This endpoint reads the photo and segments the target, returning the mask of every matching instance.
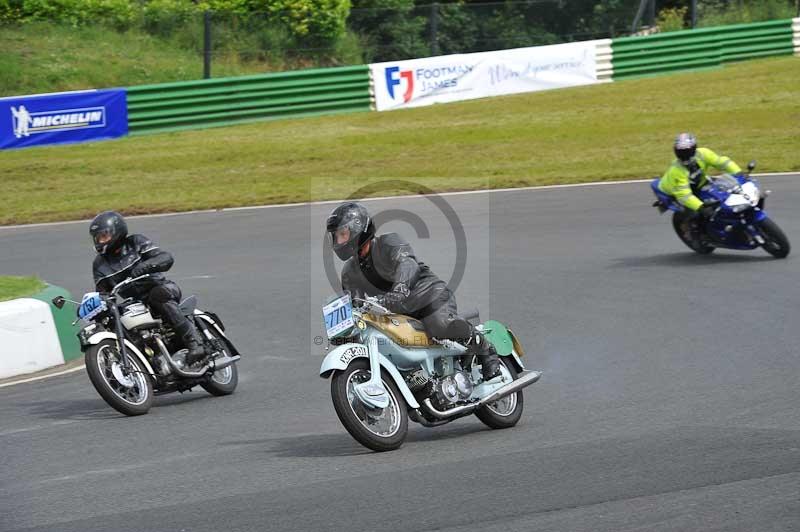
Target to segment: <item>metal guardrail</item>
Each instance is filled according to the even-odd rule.
[[[249,76],[136,86],[128,88],[128,110],[129,130],[132,135],[147,133],[203,128],[282,118],[371,110],[369,68],[365,64],[360,66],[305,70]]]
[[[612,52],[613,80],[654,75],[678,71],[718,67],[727,62],[778,55],[792,54],[797,46],[793,41],[793,20],[786,19],[758,23],[733,25],[664,33],[640,37],[625,37],[612,40]]]

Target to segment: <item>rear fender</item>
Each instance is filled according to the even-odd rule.
[[[231,354],[241,356],[241,354],[227,337],[224,331],[224,326],[220,325],[222,321],[218,322],[219,318],[215,314],[202,311],[195,309],[194,314],[195,319],[200,320],[212,327],[217,331],[231,350]]]
[[[320,376],[327,379],[336,371],[341,371],[346,369],[352,361],[361,358],[369,359],[368,348],[366,345],[358,343],[349,343],[338,346],[327,354],[322,363],[320,370]],[[404,398],[408,406],[413,409],[419,408],[420,406],[397,369],[383,354],[379,354],[379,360],[381,367],[387,371],[394,381]]]
[[[157,376],[146,357],[133,343],[126,339],[124,339],[125,345],[129,353],[133,353],[140,361],[144,366],[150,375],[154,377]],[[106,340],[111,340],[118,344],[117,336],[114,333],[107,331],[95,333],[86,340],[87,345],[97,345]]]

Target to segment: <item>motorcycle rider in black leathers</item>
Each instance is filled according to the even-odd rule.
[[[202,338],[199,334],[193,322],[187,318],[179,308],[181,296],[180,288],[173,282],[167,280],[163,273],[172,267],[174,260],[171,254],[161,249],[145,236],[138,234],[129,235],[126,221],[118,212],[106,211],[97,215],[91,223],[90,232],[97,254],[93,263],[93,276],[96,288],[100,292],[109,293],[114,286],[127,279],[149,274],[148,278],[136,282],[119,291],[122,297],[140,300],[165,319],[181,339],[188,350],[186,361],[187,365],[191,365],[203,359],[207,355]]]
[[[353,297],[380,296],[385,306],[393,312],[419,319],[424,325],[427,333],[433,337],[457,341],[467,346],[471,353],[478,356],[484,380],[488,380],[500,374],[498,356],[492,344],[466,320],[458,316],[455,297],[445,283],[440,279],[423,263],[416,258],[410,245],[395,232],[376,236],[374,223],[363,205],[353,202],[346,202],[336,208],[327,218],[326,227],[334,252],[344,263],[341,276],[342,290],[350,292]]]

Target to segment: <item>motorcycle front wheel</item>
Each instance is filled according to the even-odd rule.
[[[85,354],[86,369],[91,382],[101,397],[114,409],[128,416],[133,416],[146,414],[152,405],[154,396],[152,380],[143,365],[136,356],[127,355],[131,371],[126,374],[122,361],[122,357],[115,342],[111,340],[106,340],[88,348]]]
[[[776,258],[785,258],[790,253],[790,245],[789,240],[777,224],[770,219],[766,219],[761,222],[758,225],[766,241],[763,245],[763,249]]]
[[[401,446],[406,437],[408,429],[408,407],[394,382],[389,375],[382,371],[382,382],[390,398],[389,405],[383,409],[377,409],[364,404],[355,394],[354,385],[369,381],[371,377],[369,361],[365,359],[354,360],[345,370],[335,372],[331,384],[331,392],[333,404],[338,417],[345,428],[354,439],[367,448],[380,452],[395,450]]]
[[[689,222],[686,215],[680,212],[674,212],[672,219],[672,224],[675,231],[680,240],[688,247],[699,254],[703,255],[707,255],[711,253],[715,250],[715,247],[699,242],[691,237],[689,226]]]

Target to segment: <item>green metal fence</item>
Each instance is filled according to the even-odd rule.
[[[273,119],[370,110],[371,100],[368,65],[361,66],[304,70],[270,74],[128,87],[129,132],[133,135],[147,133],[210,127]]]
[[[793,54],[792,19],[714,27],[642,36],[617,38],[612,41],[613,59],[613,80],[667,73],[676,71],[718,67],[727,62],[777,55]]]

